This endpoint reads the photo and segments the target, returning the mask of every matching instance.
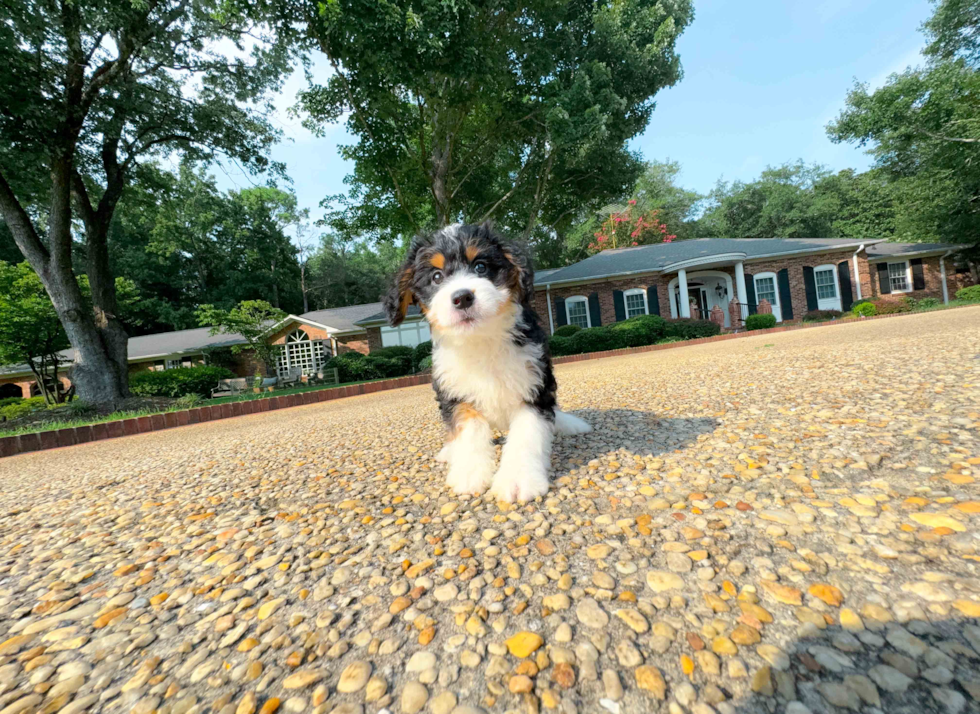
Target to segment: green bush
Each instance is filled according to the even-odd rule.
[[[925,297],[914,302],[914,310],[931,310],[942,306],[943,302],[939,299],[934,297]]]
[[[418,367],[418,371],[424,371],[431,370],[433,365],[432,358],[431,356],[426,356],[419,362]]]
[[[720,334],[721,328],[716,324],[708,320],[699,320],[683,318],[680,319],[668,321],[666,325],[666,332],[665,337],[677,337],[684,340],[715,336]]]
[[[43,396],[38,396],[27,399],[21,399],[4,407],[0,407],[0,416],[9,420],[15,419],[24,416],[33,412],[44,410],[46,406]]]
[[[368,363],[365,355],[355,351],[351,351],[339,355],[326,361],[325,368],[337,368],[339,380],[343,383],[381,378],[381,374],[376,366]]]
[[[175,403],[175,406],[180,409],[191,409],[199,406],[203,399],[198,393],[191,393],[178,398]]]
[[[580,330],[569,339],[569,344],[573,354],[587,353],[617,349],[625,346],[625,342],[618,333],[612,331],[609,327],[603,326]]]
[[[746,327],[749,331],[765,329],[769,329],[776,326],[776,319],[774,315],[770,313],[771,314],[759,314],[749,315],[745,322]]]
[[[569,338],[583,329],[580,326],[572,324],[567,324],[557,328],[554,332],[553,336]]]
[[[669,344],[674,343],[681,342],[685,341],[684,338],[676,337],[666,337],[659,340],[654,344]]]
[[[431,356],[433,347],[431,341],[424,341],[415,347],[413,353],[413,362],[417,369],[422,369],[421,364],[424,359]]]
[[[549,343],[550,354],[554,357],[563,356],[573,354],[571,344],[571,338],[566,336],[561,336],[556,334],[550,338]]]
[[[640,315],[611,325],[610,329],[629,347],[641,346],[653,344],[665,335],[667,322],[661,317],[654,315]]]
[[[14,404],[20,403],[24,401],[22,397],[9,397],[0,399],[0,408],[2,408]]]
[[[875,316],[877,313],[877,307],[872,301],[860,301],[859,303],[855,303],[852,307],[853,315],[866,317]]]
[[[976,285],[972,286],[966,287],[957,291],[955,295],[956,299],[968,302],[980,302],[980,285]]]
[[[804,314],[803,319],[802,317],[803,322],[818,322],[832,320],[842,317],[842,312],[835,310],[811,310]]]
[[[406,346],[390,346],[372,350],[368,356],[377,356],[391,358],[412,357],[414,354],[414,348]]]
[[[878,315],[895,314],[909,312],[913,309],[914,301],[909,297],[889,298],[891,297],[881,297],[874,301]]]
[[[412,368],[410,357],[402,357],[396,358],[369,354],[363,362],[368,368],[373,368],[378,374],[379,378],[392,378],[402,376],[410,373]]]
[[[869,299],[859,299],[861,300],[854,301],[852,304],[852,309],[860,305],[865,304],[873,303],[873,300]]]
[[[214,366],[199,366],[188,368],[181,368],[162,371],[148,371],[138,372],[130,376],[130,389],[133,394],[139,396],[180,397],[190,394],[197,394],[203,397],[210,397],[211,390],[217,386],[219,380],[234,378],[235,374],[227,368]]]

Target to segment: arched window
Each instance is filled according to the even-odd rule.
[[[286,342],[288,343],[309,341],[310,339],[308,335],[305,330],[300,329],[296,329],[287,335]]]

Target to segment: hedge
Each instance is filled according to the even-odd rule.
[[[774,315],[770,313],[768,314],[757,314],[749,315],[745,321],[746,329],[750,331],[772,328],[776,326],[776,319]]]
[[[980,285],[976,285],[972,286],[966,287],[957,291],[955,295],[956,299],[971,302],[980,302]]]
[[[803,322],[818,322],[832,320],[842,317],[842,312],[837,310],[811,310],[804,314],[802,318]]]
[[[666,337],[678,337],[684,340],[715,336],[720,334],[721,330],[720,326],[708,320],[684,319],[668,321],[666,325]]]
[[[855,303],[852,309],[853,314],[857,316],[871,317],[877,315],[877,307],[872,301],[862,301],[858,303]]]
[[[625,342],[620,335],[609,327],[601,326],[581,330],[569,338],[569,344],[572,354],[576,354],[610,350],[621,348],[626,346]]]
[[[182,397],[188,394],[196,394],[208,398],[220,379],[234,378],[235,374],[227,368],[209,365],[160,371],[146,371],[138,372],[130,376],[129,385],[133,395],[141,396]]]
[[[549,342],[550,354],[554,357],[569,355],[574,354],[570,344],[571,338],[569,337],[558,335],[556,334],[550,338]]]
[[[667,327],[667,321],[657,315],[640,315],[614,324],[609,327],[627,347],[643,346],[653,344],[666,335]]]
[[[431,357],[433,347],[431,340],[429,341],[421,342],[414,348],[413,355],[413,360],[416,370],[424,369],[421,365],[425,359]]]
[[[33,412],[45,409],[46,405],[43,396],[37,396],[26,399],[13,397],[3,400],[4,405],[0,407],[0,416],[9,420],[15,419]]]
[[[572,324],[567,324],[557,328],[554,332],[552,336],[567,338],[569,338],[583,329],[580,326]]]

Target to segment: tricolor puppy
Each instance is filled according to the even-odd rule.
[[[401,324],[411,303],[418,304],[430,324],[433,344],[433,385],[448,432],[447,444],[438,457],[449,462],[448,483],[457,493],[481,493],[489,487],[494,497],[507,502],[524,502],[548,493],[550,456],[554,433],[577,434],[592,431],[588,423],[556,409],[556,386],[546,336],[531,305],[533,294],[533,269],[524,250],[504,241],[487,226],[456,224],[429,236],[415,239],[384,303],[391,325]],[[491,430],[509,431],[497,469]]]

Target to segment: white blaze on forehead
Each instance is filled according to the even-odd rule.
[[[510,291],[505,287],[498,287],[489,280],[469,272],[453,275],[441,285],[430,301],[428,313],[439,327],[450,328],[459,324],[464,317],[472,319],[475,326],[483,320],[496,316],[504,305],[510,298]],[[474,296],[473,305],[464,313],[453,305],[452,296],[460,290],[470,290]]]

